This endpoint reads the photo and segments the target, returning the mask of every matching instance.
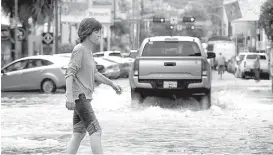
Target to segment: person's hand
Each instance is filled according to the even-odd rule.
[[[67,95],[66,100],[66,108],[69,110],[74,110],[75,106],[75,101],[74,103],[73,96],[71,95]]]
[[[113,82],[112,87],[116,92],[118,95],[122,94],[122,88],[118,85],[114,83]]]

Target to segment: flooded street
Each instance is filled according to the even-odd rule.
[[[94,110],[103,130],[102,141],[105,154],[199,154],[255,154],[268,155],[273,153],[273,99],[270,88],[270,80],[265,80],[257,83],[253,80],[247,80],[235,79],[233,75],[225,74],[223,80],[219,80],[217,75],[213,73],[212,105],[211,109],[202,111],[196,110],[194,98],[174,100],[155,98],[150,97],[146,99],[144,105],[132,107],[130,103],[130,89],[128,79],[120,79],[115,81],[124,88],[124,93],[120,96],[116,95],[112,89],[104,85],[100,85],[96,90],[92,104]],[[68,111],[65,107],[65,98],[63,93],[51,94],[32,93],[2,93],[1,104],[2,108],[1,113],[2,154],[63,154],[72,132],[72,111]],[[81,145],[78,152],[80,154],[91,154],[88,136],[86,136]],[[159,102],[166,107],[157,106]]]

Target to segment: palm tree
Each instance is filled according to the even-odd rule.
[[[49,23],[48,26],[50,29],[50,24],[52,20],[53,16],[54,4],[53,6],[54,0],[18,0],[18,19],[22,26],[26,31],[26,37],[27,35],[28,37],[28,31],[30,27],[29,20],[31,18],[32,18],[33,24],[36,25],[42,25],[47,22]],[[15,17],[15,0],[1,0],[3,12],[11,18]],[[28,47],[27,37],[26,38],[23,40],[22,55],[25,56],[27,55]],[[61,0],[56,1],[61,2]]]

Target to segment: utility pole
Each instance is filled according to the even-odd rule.
[[[115,22],[116,16],[116,0],[114,0],[114,10],[113,8],[114,12],[114,17],[113,18]]]
[[[15,4],[15,15],[14,19],[15,23],[14,33],[15,45],[14,57],[16,60],[16,53],[18,53],[18,39],[17,32],[18,34],[17,30],[17,26],[18,12],[18,0],[14,0]]]
[[[132,33],[133,37],[132,38],[132,48],[135,49],[135,0],[132,0],[132,12],[133,16],[132,29]]]
[[[58,1],[56,0],[54,0],[54,15],[55,27],[54,31],[55,29],[54,36],[54,45],[53,49],[54,47],[53,54],[58,53]]]

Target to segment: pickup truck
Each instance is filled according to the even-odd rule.
[[[236,72],[237,72],[237,77],[245,78],[250,77],[254,77],[254,62],[257,56],[259,56],[260,60],[260,72],[261,76],[265,76],[268,80],[270,78],[269,67],[268,69],[269,60],[268,56],[266,54],[262,53],[240,53],[238,57],[240,57],[239,60]]]
[[[181,96],[191,96],[198,95],[202,97],[199,100],[203,107],[207,109],[211,106],[211,67],[207,59],[210,58],[215,58],[215,53],[206,53],[203,48],[199,39],[194,37],[184,36],[158,36],[154,37],[146,38],[141,45],[137,56],[136,57],[129,74],[129,78],[131,90],[131,95],[132,103],[143,103],[146,96],[162,96],[160,97],[175,96],[175,98]]]

